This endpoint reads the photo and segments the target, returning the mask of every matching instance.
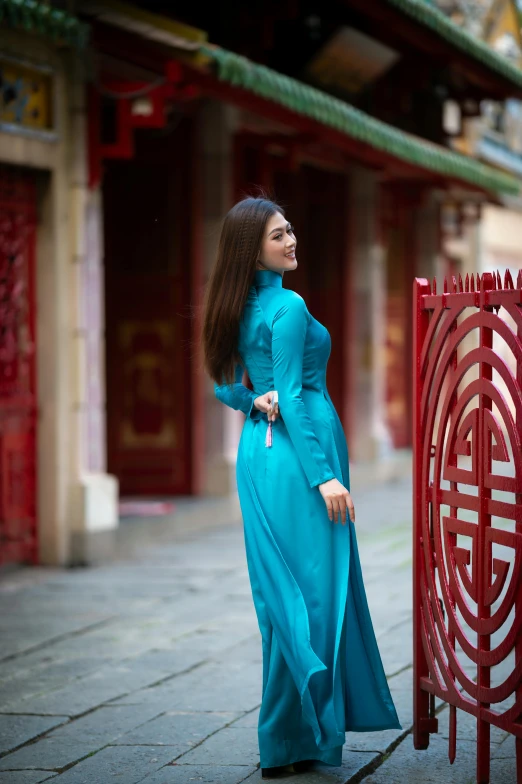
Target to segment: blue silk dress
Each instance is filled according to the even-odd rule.
[[[331,348],[330,332],[310,314],[301,295],[284,287],[282,275],[270,270],[258,270],[250,289],[240,325],[238,349],[253,386],[253,392],[242,384],[243,368],[237,365],[235,384],[213,385],[217,399],[246,415],[238,448],[236,471],[238,492],[243,519],[246,553],[251,588],[262,640],[263,665],[262,696],[258,732],[261,767],[277,766],[312,758],[326,765],[341,766],[345,732],[401,728],[385,676],[366,599],[354,525],[347,516],[347,525],[330,521],[324,500],[316,486],[335,477],[349,490],[348,450],[342,426],[326,387],[326,370]],[[255,397],[275,389],[279,394],[280,417],[272,424],[272,446],[265,445],[268,417],[253,406]]]

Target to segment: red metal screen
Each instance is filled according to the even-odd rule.
[[[37,559],[35,443],[36,400],[35,395],[35,329],[34,260],[36,219],[34,182],[30,176],[8,167],[0,167],[0,563],[28,561],[34,563]]]
[[[521,633],[522,611],[522,450],[522,271],[514,288],[510,272],[505,273],[504,286],[498,273],[456,280],[439,295],[426,279],[414,280],[414,588],[414,746],[419,750],[429,745],[429,733],[436,732],[435,695],[450,704],[449,761],[456,759],[457,707],[477,718],[477,782],[489,782],[490,729],[493,724],[516,736],[518,784],[522,784],[522,637]]]

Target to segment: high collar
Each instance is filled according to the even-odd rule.
[[[283,288],[283,276],[284,275],[272,270],[256,270],[255,275],[254,284],[256,287],[265,286],[271,286],[277,288]]]

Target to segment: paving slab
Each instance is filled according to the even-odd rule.
[[[517,780],[516,775],[516,764],[513,757],[506,759],[492,759],[490,765],[490,782],[493,784],[515,784]]]
[[[143,784],[190,784],[194,781],[194,784],[240,784],[251,776],[253,769],[247,766],[234,766],[230,765],[224,766],[215,765],[209,766],[203,766],[178,764],[165,766],[143,780]]]
[[[0,681],[0,705],[6,706],[10,703],[24,699],[62,687],[66,684],[97,670],[109,662],[108,657],[103,658],[94,656],[84,657],[80,656],[70,659],[63,660],[59,659],[44,663],[40,666],[29,671],[23,664],[18,671],[12,671],[11,676]]]
[[[13,713],[21,712],[41,715],[48,714],[64,714],[73,716],[81,714],[111,700],[143,686],[148,686],[176,673],[176,662],[172,652],[152,650],[133,658],[105,666],[87,676],[72,682],[60,689],[26,699],[8,703],[4,708]]]
[[[457,739],[457,754],[453,765],[449,762],[447,740],[436,734],[430,736],[430,744],[427,750],[414,750],[413,739],[410,734],[392,753],[375,772],[363,779],[364,784],[421,784],[476,784],[476,746],[474,741]],[[514,759],[502,760],[503,771],[508,773],[507,777],[502,779],[491,779],[494,784],[510,784],[516,782],[516,765]],[[500,770],[501,765],[500,760],[496,764]]]
[[[411,667],[413,662],[412,627],[411,617],[406,620],[396,624],[377,637],[377,640],[385,672],[388,678],[401,671],[406,667]]]
[[[50,645],[65,636],[78,633],[85,630],[86,626],[93,628],[108,621],[109,615],[101,613],[93,612],[89,619],[65,621],[60,624],[49,619],[49,625],[39,617],[30,624],[27,618],[16,626],[7,628],[4,626],[2,633],[2,652],[0,661],[7,658],[27,652],[44,645]]]
[[[9,631],[10,644],[0,668],[0,784],[39,784],[47,779],[67,784],[107,784],[112,781],[153,784],[236,784],[261,781],[257,740],[257,727],[262,691],[262,645],[250,589],[241,523],[233,520],[227,527],[196,531],[171,541],[164,535],[160,546],[152,544],[117,562],[87,569],[25,569],[0,584],[0,629]],[[457,759],[452,767],[447,760],[448,709],[436,698],[440,732],[432,736],[428,750],[415,752],[412,741],[411,483],[400,482],[374,487],[356,497],[358,543],[369,606],[389,684],[403,729],[369,733],[347,733],[342,767],[317,766],[305,774],[278,779],[303,784],[431,784],[472,784],[475,773],[475,719],[459,712]],[[514,782],[514,739],[492,728],[492,784]],[[493,677],[500,681],[506,675],[500,667]]]
[[[457,738],[462,741],[466,740],[476,742],[477,734],[477,719],[473,715],[461,710],[457,710]],[[449,717],[450,713],[449,709],[444,709],[438,716],[439,726],[439,730],[438,734],[445,739],[449,739]],[[492,744],[501,744],[506,738],[510,737],[508,733],[492,724],[490,731],[490,740]]]
[[[0,784],[40,784],[45,781],[49,781],[56,777],[59,774],[39,770],[37,771],[24,771],[4,772],[0,772]]]
[[[259,665],[244,661],[235,664],[232,660],[225,665],[215,662],[210,662],[181,675],[159,689],[163,698],[170,694],[172,702],[170,710],[182,709],[194,712],[205,711],[231,711],[246,712],[260,706],[262,694],[262,673]]]
[[[0,715],[0,754],[8,752],[50,730],[54,727],[59,725],[63,722],[68,721],[68,717],[64,716],[53,717],[14,715]]]
[[[231,712],[213,713],[190,713],[186,711],[169,712],[143,724],[138,728],[122,734],[116,745],[157,745],[170,747],[173,759],[187,752],[207,738],[225,727],[235,720],[240,714]]]
[[[0,770],[5,771],[36,769],[54,770],[64,768],[82,759],[96,750],[91,743],[79,741],[64,743],[52,738],[43,738],[34,743],[27,745],[0,759]]]
[[[501,759],[507,759],[514,758],[516,753],[516,744],[515,737],[508,733],[502,742],[492,748],[492,758]]]
[[[257,728],[225,728],[212,735],[194,749],[186,753],[181,760],[182,764],[209,765],[249,765],[253,767],[259,764],[259,754]]]
[[[254,727],[258,727],[260,708],[257,708],[245,714],[240,718],[233,722],[232,726],[235,728]]]
[[[149,774],[159,769],[169,762],[171,757],[171,749],[158,747],[134,747],[108,746],[95,754],[81,761],[61,774],[56,780],[60,784],[104,784],[116,780],[129,784],[136,784],[141,781]]]
[[[71,720],[49,733],[47,737],[65,745],[79,741],[91,744],[93,751],[115,741],[120,737],[157,717],[160,712],[157,707],[153,705],[147,706],[137,711],[134,706],[120,705],[116,706],[111,705],[98,708],[84,716]]]

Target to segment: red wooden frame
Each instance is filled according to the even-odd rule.
[[[102,163],[104,159],[131,159],[135,156],[134,130],[141,128],[163,128],[166,124],[167,104],[172,101],[190,101],[199,95],[199,89],[193,85],[177,85],[174,80],[179,79],[175,69],[171,69],[172,81],[156,85],[145,82],[126,81],[105,76],[101,81],[101,85],[99,89],[93,85],[89,85],[87,94],[88,116],[88,141],[89,187],[94,188],[99,185],[102,175]],[[101,97],[105,92],[114,98],[116,105],[116,140],[109,144],[101,142]],[[152,112],[147,115],[132,114],[132,101],[141,94],[152,102]]]
[[[414,701],[414,745],[418,750],[428,747],[430,733],[438,731],[433,702],[436,695],[450,704],[449,760],[453,763],[456,753],[457,707],[477,717],[477,782],[489,783],[490,729],[492,724],[516,736],[517,782],[522,784],[522,515],[522,270],[514,288],[510,272],[506,273],[503,287],[498,273],[445,282],[442,294],[424,278],[414,280],[413,400],[414,455],[413,512]],[[499,336],[515,360],[515,373],[494,347],[493,336]],[[471,332],[478,336],[478,347],[458,356],[459,345]],[[516,332],[498,314],[502,307],[514,320]],[[506,658],[515,649],[514,667],[506,666]],[[499,471],[498,464],[511,464],[512,472]],[[513,552],[512,566],[505,558],[506,548]],[[510,521],[499,528],[494,517]],[[477,371],[478,378],[465,377],[469,370]],[[506,630],[506,620],[514,610],[514,618]],[[514,502],[496,494],[509,493]],[[469,672],[470,661],[475,671],[475,680]],[[504,380],[503,392],[495,379]],[[469,546],[457,539],[466,536]],[[490,674],[497,665],[494,681]],[[471,457],[471,466],[462,464]],[[477,523],[468,521],[475,514]],[[496,711],[491,706],[502,703]]]

